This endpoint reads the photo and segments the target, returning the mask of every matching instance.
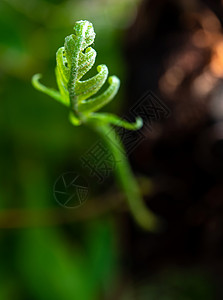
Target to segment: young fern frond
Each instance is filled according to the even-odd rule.
[[[99,65],[97,68],[97,74],[91,78],[82,81],[82,77],[91,69],[95,62],[96,52],[90,45],[94,42],[95,34],[92,24],[90,22],[81,20],[75,23],[74,29],[74,33],[65,38],[65,42],[63,47],[59,48],[56,54],[56,67],[55,71],[57,83],[59,91],[46,87],[38,81],[42,76],[39,74],[34,75],[32,79],[33,86],[40,91],[50,96],[63,104],[69,108],[69,119],[73,125],[77,126],[83,124],[89,125],[103,137],[109,148],[115,157],[117,162],[116,169],[116,174],[122,187],[126,194],[130,209],[132,210],[133,215],[137,221],[143,227],[150,230],[155,228],[157,223],[156,217],[146,208],[140,196],[139,190],[131,171],[126,158],[121,152],[114,148],[115,143],[119,143],[122,149],[121,141],[117,141],[111,142],[115,135],[114,130],[110,125],[120,126],[130,130],[136,130],[142,127],[142,120],[139,116],[134,123],[130,123],[110,113],[95,113],[114,98],[120,86],[120,80],[115,76],[108,77],[108,69],[106,65]],[[94,96],[106,82],[107,78],[109,86],[104,92],[99,95]],[[111,137],[108,142],[107,135]]]
[[[33,80],[33,85],[39,90],[51,96],[65,105],[70,107],[70,109],[74,116],[70,117],[74,125],[79,125],[86,120],[86,116],[90,116],[94,112],[100,109],[114,98],[120,86],[120,80],[115,76],[110,76],[108,79],[109,87],[101,94],[95,97],[93,97],[100,89],[104,84],[108,76],[108,69],[106,65],[99,65],[97,68],[97,74],[91,78],[85,80],[81,80],[84,75],[91,69],[95,62],[96,52],[90,45],[94,42],[95,34],[92,24],[87,21],[77,21],[74,27],[74,34],[67,36],[63,47],[59,48],[56,54],[56,59],[57,65],[55,70],[59,93],[52,89],[43,86],[39,81],[40,75],[34,75]]]

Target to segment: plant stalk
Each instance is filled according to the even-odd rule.
[[[159,228],[159,223],[158,219],[152,211],[147,208],[141,196],[139,188],[131,169],[127,158],[125,152],[123,145],[120,138],[118,136],[112,126],[108,124],[95,122],[91,123],[95,131],[100,135],[108,147],[114,158],[115,162],[115,169],[114,171],[119,184],[125,194],[127,198],[128,204],[134,218],[139,225],[143,228],[150,231],[155,231]]]

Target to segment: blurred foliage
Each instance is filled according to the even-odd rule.
[[[16,0],[1,0],[0,5],[0,136],[1,143],[0,152],[0,197],[1,219],[7,218],[7,210],[22,209],[27,210],[32,209],[36,210],[57,207],[53,195],[53,185],[56,179],[61,173],[74,170],[82,172],[79,157],[96,138],[84,128],[74,129],[68,122],[66,109],[44,95],[40,95],[31,85],[31,76],[38,72],[45,74],[46,84],[55,87],[54,69],[55,65],[55,53],[59,46],[64,43],[64,37],[71,33],[75,20],[88,19],[94,23],[99,38],[96,37],[95,47],[101,54],[97,64],[106,63],[112,74],[116,73],[119,77],[124,78],[125,70],[121,55],[121,40],[122,30],[134,18],[137,1],[133,0],[117,1],[106,1]],[[112,292],[112,286],[117,274],[117,260],[116,229],[110,216],[103,216],[96,219],[69,225],[18,229],[0,231],[0,300],[33,299],[59,299],[96,299],[103,298]],[[124,89],[110,110],[116,110],[120,107]]]

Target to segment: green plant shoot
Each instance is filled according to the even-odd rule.
[[[144,229],[151,230],[156,230],[158,223],[156,216],[146,207],[140,194],[139,188],[127,160],[121,140],[117,138],[115,131],[111,125],[122,127],[131,130],[137,130],[141,128],[143,124],[142,119],[138,117],[135,123],[130,123],[111,113],[97,113],[97,111],[110,102],[116,94],[120,85],[120,80],[115,76],[108,77],[108,69],[106,65],[99,65],[97,68],[97,74],[91,78],[85,80],[81,80],[84,75],[91,69],[95,62],[96,52],[90,45],[94,42],[95,34],[93,26],[90,22],[81,20],[75,23],[74,29],[74,33],[65,38],[65,42],[63,47],[59,48],[56,54],[56,67],[55,71],[57,83],[59,91],[45,86],[39,82],[41,75],[37,74],[33,76],[32,83],[35,88],[48,95],[68,107],[69,113],[69,119],[74,126],[86,125],[100,134],[111,152],[116,162],[115,174],[126,196],[130,210],[135,219]],[[106,82],[107,78],[109,86],[101,95],[94,96]]]

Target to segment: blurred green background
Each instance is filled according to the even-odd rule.
[[[75,215],[66,227],[66,220],[61,222],[59,213],[55,222],[63,225],[44,226],[44,218],[49,219],[54,208],[66,213],[66,209],[59,208],[53,196],[53,184],[61,173],[69,171],[83,172],[86,177],[89,172],[81,169],[80,156],[94,141],[92,134],[82,127],[74,128],[69,124],[66,109],[46,96],[36,91],[31,85],[31,76],[36,73],[44,74],[43,81],[50,86],[56,87],[54,72],[56,50],[63,45],[65,36],[71,34],[74,22],[81,19],[87,19],[93,23],[97,34],[95,45],[98,55],[96,64],[106,63],[111,73],[123,78],[125,73],[120,50],[122,31],[134,17],[136,1],[71,1],[8,0],[0,2],[0,77],[1,81],[0,126],[1,153],[0,158],[0,199],[2,227],[12,227],[12,230],[1,229],[0,300],[19,299],[87,299],[99,299],[109,295],[114,291],[113,287],[116,283],[118,270],[117,259],[116,227],[110,215],[86,219],[82,222],[75,222]],[[121,91],[111,110],[121,106]],[[90,178],[92,186],[89,187],[94,191],[94,180]],[[30,217],[30,208],[37,214]],[[29,224],[35,217],[38,224]],[[91,193],[86,206],[91,205]]]
[[[110,72],[123,79],[125,72],[121,51],[122,30],[134,19],[137,1],[133,0],[120,1],[109,1],[15,0],[0,1],[0,99],[0,152],[0,208],[1,227],[0,244],[0,300],[23,299],[84,299],[102,299],[111,296],[117,284],[119,274],[117,261],[118,257],[116,226],[113,219],[109,213],[99,216],[96,208],[95,217],[76,222],[76,216],[70,217],[70,221],[60,219],[60,213],[69,214],[64,208],[59,208],[53,196],[53,184],[61,173],[69,171],[83,172],[90,182],[90,196],[85,206],[91,205],[91,198],[94,191],[94,179],[89,178],[88,170],[82,170],[79,157],[92,145],[95,138],[86,128],[73,128],[68,121],[67,110],[51,99],[35,90],[31,85],[31,76],[36,73],[43,73],[43,82],[56,88],[54,72],[56,50],[63,45],[65,36],[71,34],[74,22],[81,19],[93,22],[97,35],[94,47],[98,53],[96,64],[104,63],[108,65]],[[121,106],[123,86],[115,102],[110,106],[110,110],[118,110]],[[49,220],[54,211],[58,212],[56,219],[45,228],[45,219]]]
[[[126,67],[122,49],[125,31],[133,22],[136,16],[140,0],[69,0],[0,0],[0,114],[0,236],[0,300],[68,300],[119,299],[124,300],[139,299],[164,300],[213,299],[213,286],[206,273],[195,269],[184,270],[172,267],[165,272],[152,278],[137,279],[133,284],[128,273],[131,268],[131,255],[128,251],[128,242],[120,239],[120,231],[127,236],[129,230],[112,211],[112,201],[105,202],[108,197],[114,198],[114,188],[103,197],[113,179],[109,179],[103,186],[99,186],[86,170],[81,167],[80,157],[93,143],[96,137],[87,128],[73,128],[68,121],[67,110],[47,96],[36,91],[31,85],[31,76],[36,73],[43,73],[42,83],[56,88],[54,72],[56,50],[63,45],[65,36],[71,34],[74,21],[87,19],[93,23],[96,33],[96,38],[94,48],[98,51],[96,65],[103,63],[107,65],[111,74],[117,75],[121,80],[120,92],[106,110],[120,113],[124,104],[125,94]],[[90,186],[90,195],[84,207],[72,212],[58,206],[53,196],[53,185],[59,175],[68,171],[74,171],[84,175]],[[90,72],[95,73],[95,68]]]

